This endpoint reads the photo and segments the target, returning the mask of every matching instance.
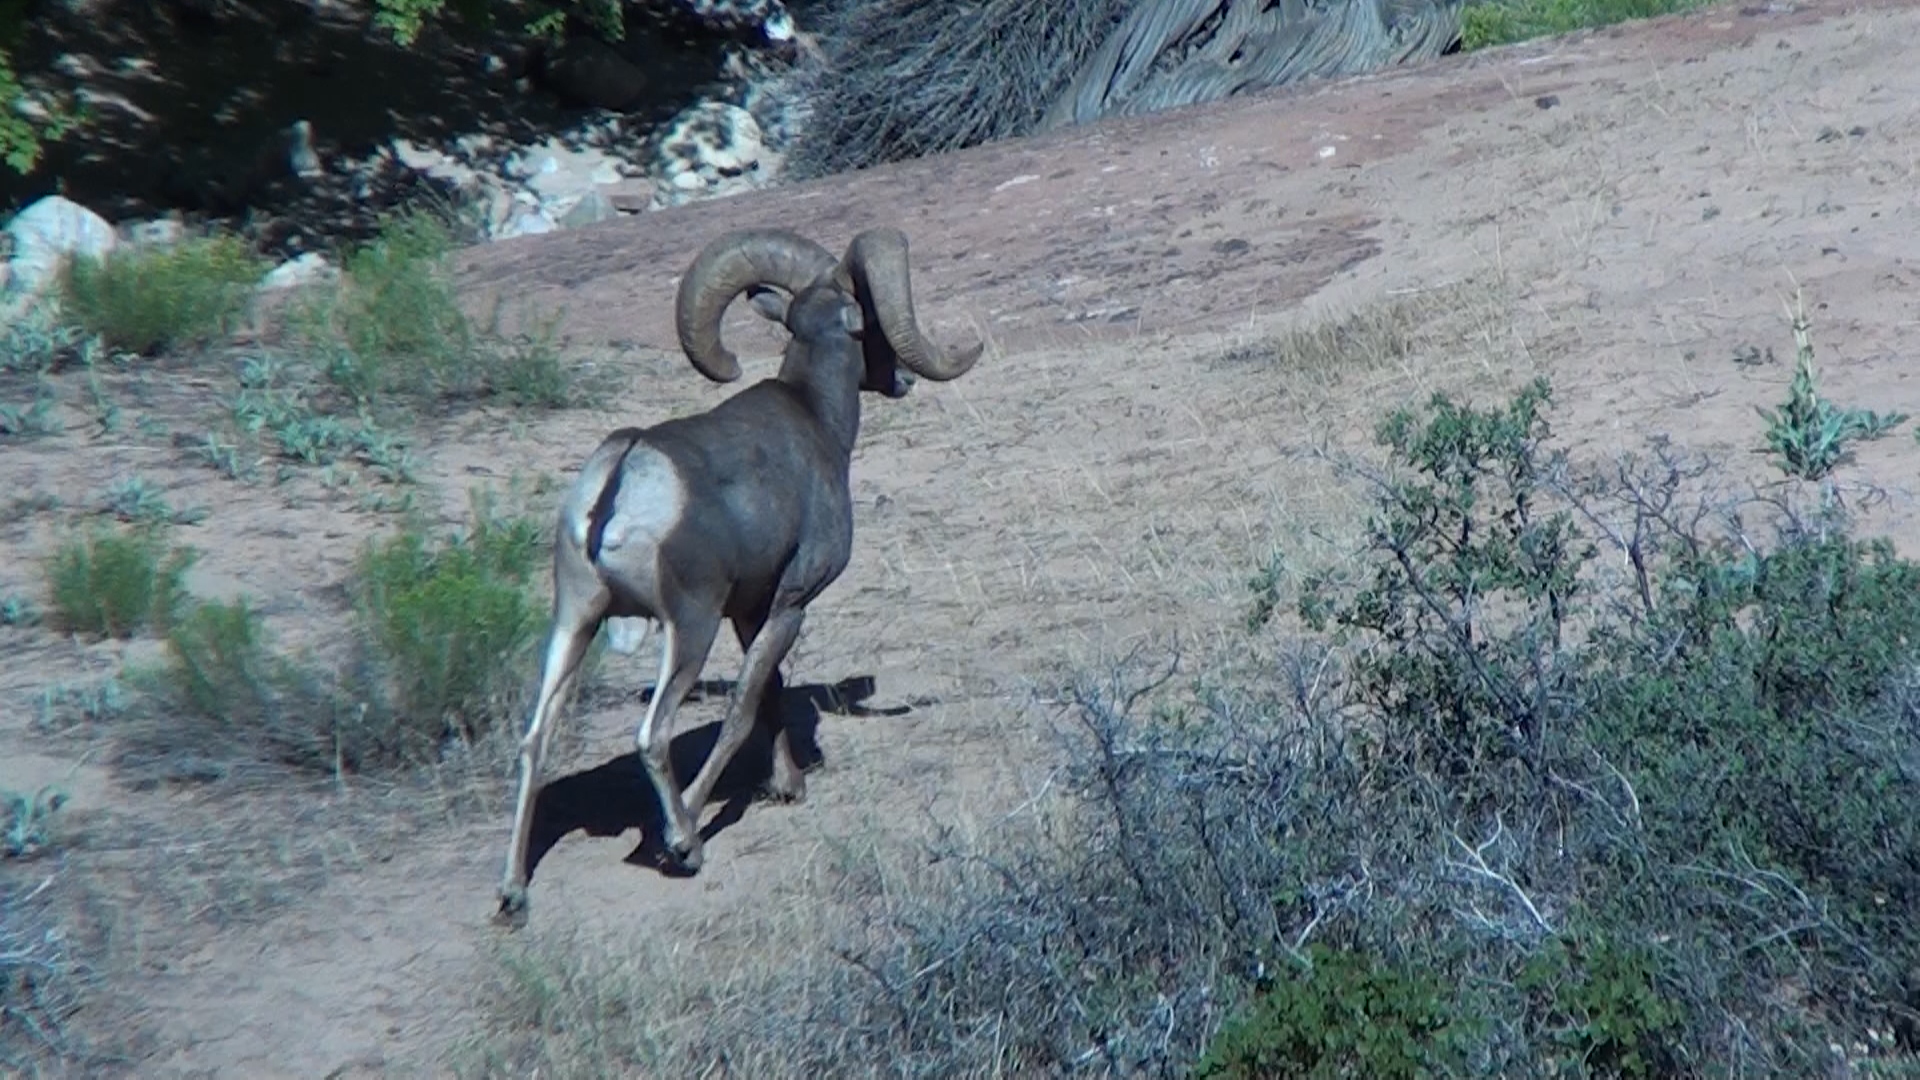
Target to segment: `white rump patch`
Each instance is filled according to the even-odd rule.
[[[637,546],[649,548],[657,546],[680,520],[687,502],[685,485],[670,461],[663,453],[643,442],[634,445],[623,464],[613,508],[602,535],[600,550],[604,562],[623,549]]]

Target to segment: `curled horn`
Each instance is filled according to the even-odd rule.
[[[737,229],[717,237],[702,249],[681,281],[676,298],[676,330],[681,347],[694,367],[713,382],[731,382],[741,375],[738,357],[720,341],[720,318],[733,299],[754,286],[772,286],[793,293],[836,269],[832,254],[815,242],[785,229]]]
[[[906,236],[896,228],[881,227],[865,230],[853,239],[835,273],[841,284],[855,293],[867,318],[877,321],[886,342],[903,366],[915,374],[936,381],[949,381],[967,372],[983,354],[985,342],[941,352],[919,331],[912,304]]]

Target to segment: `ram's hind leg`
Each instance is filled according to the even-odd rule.
[[[781,673],[781,660],[775,660],[769,672],[760,700],[756,716],[757,724],[771,736],[772,746],[771,773],[765,789],[773,799],[788,803],[803,803],[806,794],[804,774],[791,747],[790,732],[786,722],[784,678]],[[762,628],[761,622],[748,619],[734,621],[736,636],[744,653],[749,649]]]
[[[739,749],[761,712],[768,687],[778,681],[772,677],[797,637],[804,617],[803,608],[789,607],[773,611],[747,647],[740,678],[726,714],[718,740],[699,774],[687,790],[689,812],[697,816],[709,798],[722,773]],[[790,747],[783,752],[791,759]]]
[[[791,804],[804,803],[806,796],[805,776],[793,751],[790,728],[787,724],[784,699],[784,682],[777,663],[771,673],[759,711],[759,723],[772,732],[772,770],[767,785],[767,791],[774,799]]]
[[[519,749],[520,776],[513,827],[495,919],[511,926],[524,920],[527,904],[527,860],[534,802],[540,786],[541,770],[557,723],[559,707],[570,688],[599,623],[604,604],[597,593],[569,589],[562,583],[557,594],[542,666],[541,683],[533,712]]]
[[[675,714],[695,685],[719,625],[719,616],[705,609],[690,607],[677,621],[667,621],[661,635],[661,664],[652,699],[637,735],[638,748],[662,806],[663,844],[687,871],[697,871],[703,860],[703,846],[698,829],[698,808],[689,811],[672,768],[671,749]]]

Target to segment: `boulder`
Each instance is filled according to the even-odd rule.
[[[317,252],[309,252],[279,265],[265,275],[259,286],[264,290],[275,290],[291,288],[338,279],[339,271]]]
[[[655,172],[667,203],[673,204],[752,189],[769,182],[771,170],[762,166],[770,158],[759,124],[751,113],[737,105],[710,101],[685,109],[665,129],[654,150]]]
[[[114,227],[100,215],[60,195],[49,195],[20,210],[5,228],[12,241],[12,254],[10,262],[10,287],[25,292],[38,293],[56,278],[68,260],[76,256],[103,258],[115,248],[118,239]]]
[[[621,214],[609,198],[597,190],[590,190],[559,219],[559,226],[570,229],[582,227],[617,217]]]

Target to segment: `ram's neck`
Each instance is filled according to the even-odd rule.
[[[805,358],[789,358],[784,362],[778,378],[795,389],[843,455],[850,458],[859,433],[861,405],[857,359],[853,364],[828,359],[811,363]]]

